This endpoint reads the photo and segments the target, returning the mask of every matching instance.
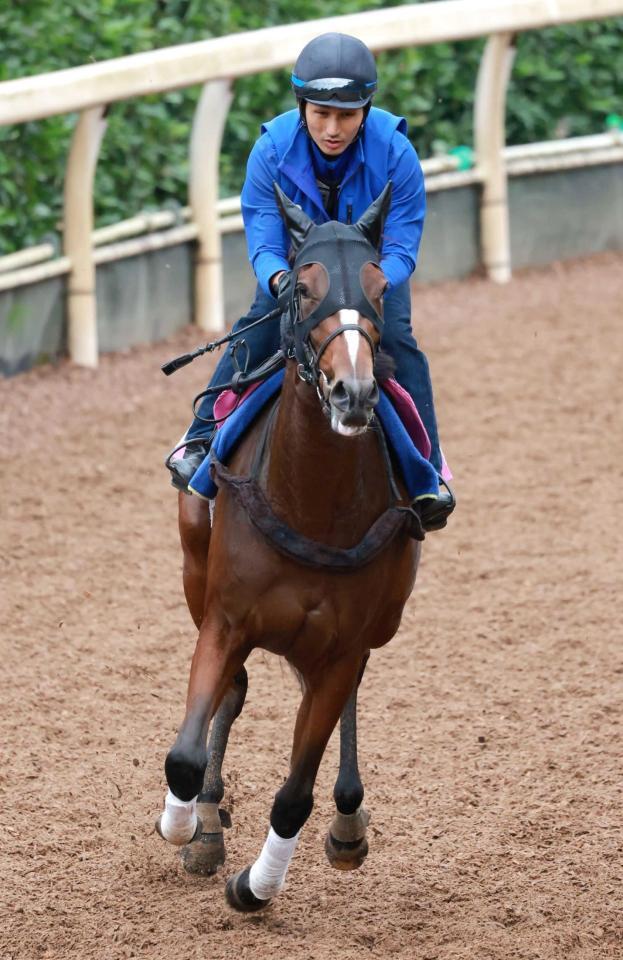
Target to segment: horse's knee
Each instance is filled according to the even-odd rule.
[[[364,789],[360,779],[357,777],[339,777],[335,785],[333,793],[337,809],[341,814],[348,815],[355,813],[362,804],[364,795]]]
[[[300,831],[310,815],[313,807],[313,796],[312,791],[294,794],[286,785],[276,794],[271,813],[270,824],[279,837],[286,839],[292,838]]]
[[[190,801],[201,792],[207,761],[206,751],[204,747],[192,745],[175,744],[167,755],[165,762],[165,773],[168,785],[175,796],[184,801]]]

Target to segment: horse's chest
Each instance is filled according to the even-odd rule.
[[[316,574],[312,571],[304,571],[303,577],[298,570],[296,576],[280,578],[252,600],[246,610],[238,609],[248,639],[253,645],[287,657],[295,664],[300,659],[331,659],[343,655],[350,649],[381,646],[390,639],[398,624],[401,610],[406,598],[402,593],[391,602],[392,591],[382,577],[371,574],[362,587],[362,571],[356,576],[340,574]],[[238,605],[242,599],[239,592],[237,599]]]

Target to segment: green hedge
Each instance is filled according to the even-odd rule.
[[[378,0],[235,0],[80,0],[80,5],[61,0],[29,0],[0,7],[0,81],[264,26],[384,7]],[[608,113],[623,113],[619,83],[623,72],[623,18],[521,34],[508,103],[508,141],[514,143],[599,132]],[[101,226],[145,210],[185,204],[187,184],[187,141],[198,88],[188,90],[112,105],[96,177],[96,223]],[[380,90],[376,103],[408,117],[411,137],[422,158],[472,140],[472,112],[475,78],[483,43],[476,41],[391,52],[379,56]],[[59,232],[64,166],[75,115],[0,129],[0,255]],[[262,120],[292,106],[287,71],[237,80],[221,157],[221,195],[239,193],[247,155]]]

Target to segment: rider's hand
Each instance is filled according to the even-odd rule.
[[[281,271],[272,278],[270,285],[279,307],[283,312],[287,311],[290,303],[291,295],[291,273],[288,271]]]

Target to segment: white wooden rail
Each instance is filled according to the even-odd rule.
[[[442,0],[276,27],[162,49],[48,74],[0,83],[0,124],[19,123],[78,110],[82,112],[71,145],[65,180],[65,223],[63,268],[69,265],[68,317],[70,352],[74,361],[90,366],[98,364],[94,282],[96,258],[91,241],[93,177],[105,124],[105,107],[112,102],[204,83],[205,88],[196,110],[191,141],[190,205],[199,254],[195,274],[196,323],[204,330],[214,332],[224,327],[220,233],[217,220],[218,158],[234,78],[291,65],[305,43],[323,31],[334,30],[357,35],[374,51],[488,36],[477,82],[475,116],[476,179],[482,183],[481,234],[483,263],[492,279],[502,283],[510,278],[510,249],[506,193],[507,173],[504,156],[506,87],[513,59],[513,36],[519,32],[558,24],[623,15],[623,0]]]

